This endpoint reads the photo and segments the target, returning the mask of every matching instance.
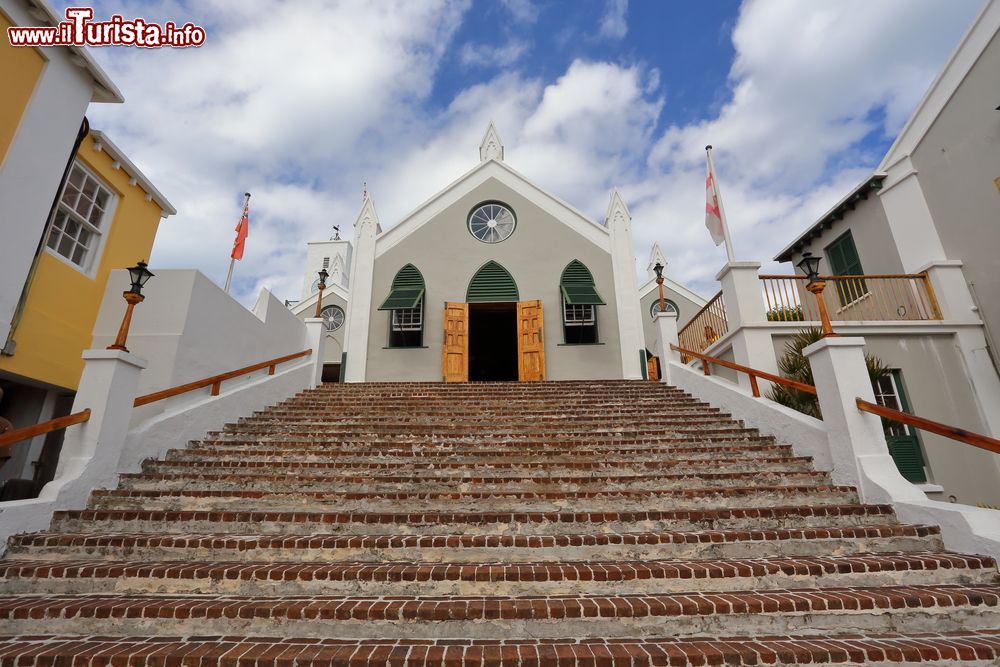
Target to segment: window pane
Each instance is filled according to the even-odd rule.
[[[64,228],[64,233],[70,237],[75,239],[81,227],[80,223],[72,219],[68,220]]]
[[[62,201],[71,207],[75,205],[76,201],[79,194],[79,190],[68,184],[63,194]]]
[[[86,229],[81,229],[78,239],[78,243],[88,248],[90,247],[90,243],[93,233]]]
[[[73,185],[78,189],[80,188],[85,178],[85,175],[82,169],[78,166],[74,166],[69,177],[68,182]]]
[[[86,196],[81,196],[75,207],[75,211],[79,214],[85,218],[88,216],[91,204],[90,200],[85,197]]]
[[[65,221],[67,220],[67,215],[64,211],[60,209],[56,215],[53,223],[54,227],[59,229],[63,229],[65,225]]]
[[[49,238],[48,236],[47,246],[51,249],[55,250],[59,241],[60,233],[57,229],[53,228],[50,233]]]
[[[64,235],[60,240],[57,252],[65,257],[69,258],[73,247],[75,245],[73,239]]]
[[[107,204],[110,196],[106,190],[102,189],[98,192],[95,201],[97,205],[103,210],[107,208]]]
[[[89,219],[90,223],[96,227],[100,228],[103,215],[103,211],[95,205],[90,214]]]
[[[86,249],[81,246],[77,246],[73,253],[72,257],[72,261],[77,264],[82,266],[84,260],[86,256]]]
[[[83,194],[89,199],[91,200],[95,199],[98,186],[97,182],[93,178],[89,177],[86,180],[82,189]]]

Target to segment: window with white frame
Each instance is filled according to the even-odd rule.
[[[422,345],[422,325],[423,303],[422,298],[415,308],[396,309],[391,311],[390,339],[389,343],[391,347],[418,347]]]
[[[90,269],[99,248],[102,234],[106,231],[108,213],[114,198],[110,190],[78,162],[75,162],[59,199],[58,205],[52,220],[46,245],[52,251],[86,271]]]
[[[565,342],[570,344],[589,343],[597,343],[596,307],[592,304],[570,304],[563,300],[563,318]]]

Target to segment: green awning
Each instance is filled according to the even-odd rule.
[[[391,289],[390,293],[378,310],[394,310],[414,308],[418,305],[424,293],[424,287],[395,287]]]
[[[563,283],[561,288],[566,304],[573,305],[605,305],[606,303],[601,297],[593,284],[587,283]]]

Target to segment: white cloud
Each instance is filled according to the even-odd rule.
[[[606,0],[605,5],[605,11],[600,21],[599,34],[603,37],[614,39],[621,39],[626,36],[628,28],[626,18],[628,6],[628,0]]]
[[[468,42],[462,46],[459,56],[462,63],[467,66],[478,66],[503,67],[508,66],[519,60],[529,47],[528,41],[518,39],[512,39],[501,46],[477,45]]]
[[[528,24],[534,23],[538,17],[538,9],[532,0],[500,0],[505,8],[517,22]]]

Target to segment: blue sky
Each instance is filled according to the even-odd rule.
[[[194,21],[209,29],[205,47],[184,50],[96,49],[94,54],[125,93],[125,105],[94,105],[88,114],[94,127],[108,132],[180,211],[161,225],[151,266],[198,268],[220,283],[224,278],[242,191],[251,190],[251,235],[236,273],[235,294],[247,303],[265,286],[281,298],[298,298],[306,241],[327,238],[334,223],[349,234],[367,180],[385,229],[478,162],[477,146],[489,120],[496,121],[510,165],[596,220],[602,219],[612,187],[620,188],[633,213],[638,270],[644,271],[651,242],[658,241],[668,259],[667,273],[707,295],[719,289],[713,278],[726,256],[711,243],[703,224],[704,144],[712,143],[738,258],[764,262],[872,171],[981,6],[981,0],[631,0],[400,0],[275,3],[210,0],[197,2],[118,0],[95,5],[97,18],[116,12],[155,20]]]

